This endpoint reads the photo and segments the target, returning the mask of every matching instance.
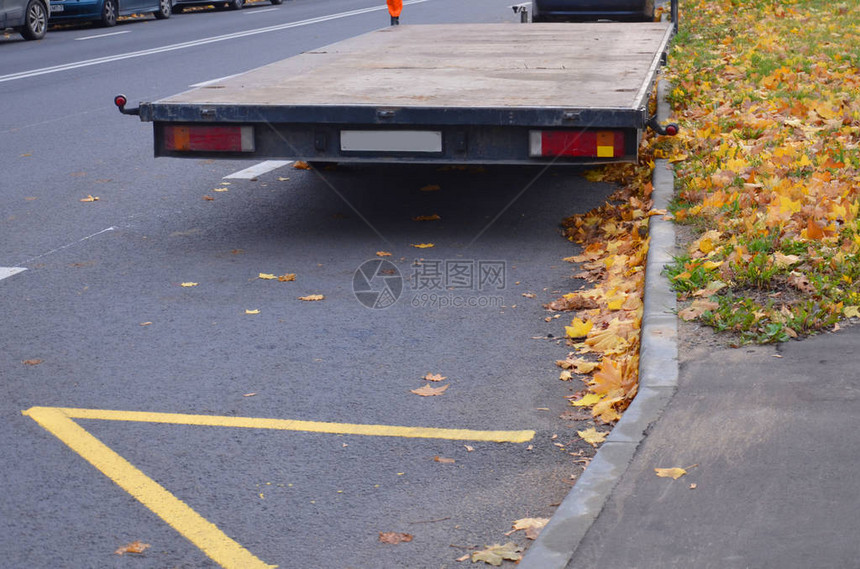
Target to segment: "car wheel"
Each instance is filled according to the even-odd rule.
[[[270,0],[271,4],[274,5],[281,5],[283,2],[283,0]]]
[[[116,25],[118,13],[117,0],[104,0],[100,22],[103,27],[111,27]]]
[[[159,9],[153,12],[154,16],[158,19],[167,19],[171,16],[172,12],[172,0],[159,0]]]
[[[244,0],[231,0],[231,1],[227,3],[227,7],[232,10],[239,10],[243,8],[244,4]]]
[[[26,8],[25,17],[25,24],[20,30],[21,35],[28,40],[37,40],[43,38],[47,32],[48,13],[44,4],[39,0],[30,0]]]

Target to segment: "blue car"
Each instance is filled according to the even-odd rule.
[[[106,27],[117,25],[117,17],[135,14],[152,13],[159,19],[166,19],[171,16],[173,0],[50,0],[50,23],[61,23],[95,21]]]
[[[536,22],[557,21],[592,21],[603,19],[626,21],[653,21],[655,11],[654,0],[533,0],[532,4],[533,16],[532,20]]]

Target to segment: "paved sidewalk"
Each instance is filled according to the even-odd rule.
[[[766,347],[682,350],[678,389],[661,417],[653,426],[568,564],[568,569],[734,569],[745,568],[812,569],[860,567],[860,325],[801,341]],[[676,480],[657,477],[653,468],[694,466],[688,474]]]

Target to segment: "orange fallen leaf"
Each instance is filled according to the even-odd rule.
[[[427,185],[421,188],[420,187],[420,191],[428,192],[431,191],[437,191],[441,189],[439,185],[431,184],[432,185]]]
[[[442,380],[448,379],[444,376],[441,376],[441,374],[433,374],[429,373],[422,377],[424,379],[428,381],[437,382],[444,381]]]
[[[394,532],[379,532],[379,541],[383,543],[390,544],[398,544],[406,542],[410,542],[413,540],[413,536],[411,534]]]
[[[291,282],[296,280],[296,274],[292,273],[282,275],[278,276],[278,281],[281,282]]]
[[[152,546],[137,540],[126,545],[122,546],[115,551],[115,554],[122,555],[126,553],[139,554],[143,554],[145,550]]]
[[[437,214],[434,214],[430,215],[425,215],[413,217],[412,220],[417,222],[426,221],[432,221],[441,220],[441,217]]]
[[[410,390],[411,392],[424,397],[442,395],[447,389],[450,385],[446,385],[436,388],[429,385],[425,385],[420,388],[412,390]]]
[[[293,165],[293,169],[309,170],[312,168],[311,167],[307,162],[303,161],[296,161]]]
[[[455,459],[441,457],[437,455],[437,456],[434,457],[434,461],[437,462],[445,464],[455,464]]]
[[[390,252],[384,251],[377,251],[376,254],[376,256],[381,257],[388,257],[392,255]]]
[[[204,195],[203,198],[204,200],[209,201],[214,201],[215,198],[213,197],[208,195]]]
[[[27,359],[29,360],[24,360],[21,362],[25,365],[27,365],[34,366],[43,363],[43,360],[39,359]]]

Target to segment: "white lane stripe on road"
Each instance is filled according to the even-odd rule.
[[[268,161],[264,161],[251,167],[247,168],[224,177],[224,179],[254,179],[261,175],[292,163],[292,161],[286,161],[270,160]]]
[[[120,54],[16,73],[0,76],[0,83],[66,71],[91,66],[188,48],[266,33],[315,24],[348,17],[386,10],[388,6],[384,5],[345,12],[294,22],[206,38],[144,50]],[[412,5],[427,2],[431,0],[407,0],[403,5]]]
[[[19,273],[27,270],[26,268],[18,267],[0,267],[0,280],[7,278]]]
[[[264,9],[244,10],[243,9],[242,14],[247,16],[252,15],[279,10],[279,8],[267,8],[269,9]]]
[[[79,38],[75,38],[75,41],[82,41],[107,37],[119,35],[124,34],[131,33],[131,30],[126,30],[124,31],[120,31],[91,36],[87,36]]]

